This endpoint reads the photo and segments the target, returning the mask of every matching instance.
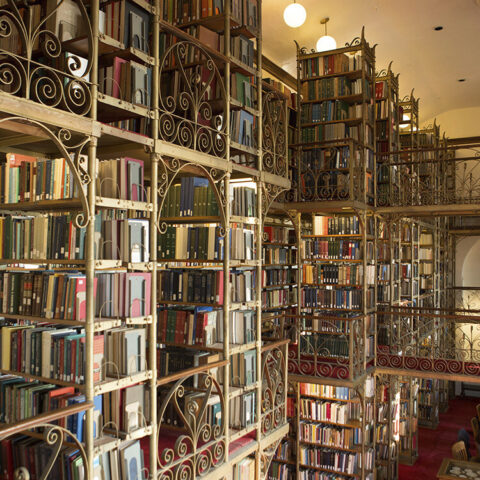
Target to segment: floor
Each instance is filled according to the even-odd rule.
[[[464,427],[470,434],[470,451],[471,455],[477,455],[476,449],[472,436],[470,420],[476,414],[475,407],[480,401],[478,398],[462,398],[458,397],[450,401],[448,412],[440,415],[440,422],[438,428],[435,430],[420,428],[419,435],[419,456],[413,467],[400,465],[399,474],[399,480],[436,480],[436,474],[444,457],[451,457],[451,445],[456,441],[458,430]]]

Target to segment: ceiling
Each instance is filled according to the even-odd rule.
[[[453,109],[480,106],[480,0],[296,0],[306,8],[307,19],[303,26],[295,29],[287,26],[283,19],[283,9],[294,0],[263,0],[263,54],[296,76],[295,39],[302,47],[314,48],[317,40],[325,31],[319,20],[329,16],[328,33],[335,38],[339,48],[359,35],[365,25],[365,38],[372,45],[376,43],[376,71],[386,68],[392,60],[392,72],[399,73],[400,97],[409,94],[414,87],[414,96],[419,98],[420,124],[442,113]],[[444,26],[442,31],[435,31],[434,26]],[[464,77],[466,82],[457,82]]]

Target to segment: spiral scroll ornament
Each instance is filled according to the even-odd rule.
[[[287,373],[285,370],[285,355],[281,346],[262,353],[262,385],[261,422],[262,434],[267,434],[285,423],[286,419],[286,414],[285,393]]]
[[[276,92],[269,92],[263,95],[263,170],[283,177],[287,177],[287,168],[288,164],[286,130],[286,100]]]
[[[78,36],[86,36],[88,47],[85,58],[69,51],[59,37],[59,33],[51,30],[51,23],[55,23],[55,17],[65,0],[57,0],[56,4],[51,6],[45,16],[38,15],[41,5],[37,2],[16,2],[12,0],[7,0],[0,10],[0,56],[2,60],[0,67],[0,91],[25,98],[48,106],[62,109],[78,115],[88,115],[92,104],[91,87],[89,76],[92,66],[93,36],[88,14],[82,0],[74,0],[81,21],[77,24]]]
[[[177,144],[190,149],[222,158],[226,157],[226,126],[225,122],[226,102],[226,93],[222,77],[213,59],[203,48],[192,42],[179,41],[166,50],[160,63],[159,116],[159,135],[162,140]]]
[[[174,479],[191,480],[202,477],[224,463],[226,454],[225,431],[224,400],[221,388],[213,376],[206,373],[200,373],[183,378],[175,383],[163,398],[159,412],[159,426],[158,431],[159,449],[157,453],[158,479]],[[174,421],[177,427],[174,434],[170,435],[167,430],[163,431],[162,426],[169,421]],[[219,405],[214,419],[210,418],[212,405]],[[194,392],[186,388],[191,381],[196,387]],[[168,440],[171,446],[164,446],[164,440]]]

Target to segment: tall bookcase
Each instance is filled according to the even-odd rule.
[[[314,52],[310,53],[297,45],[297,67],[299,100],[297,120],[300,149],[299,190],[298,201],[307,202],[332,201],[336,202],[355,201],[368,205],[374,205],[375,163],[374,159],[375,143],[375,47],[370,47],[364,36],[363,28],[360,36],[343,48],[320,53]]]
[[[85,429],[79,434],[82,417],[65,424],[79,443],[79,452],[91,478],[113,464],[112,479],[121,474],[125,462],[136,461],[138,479],[146,468],[151,479],[166,472],[182,475],[187,469],[193,478],[219,478],[248,468],[243,459],[253,454],[255,477],[266,471],[278,444],[288,430],[286,415],[286,341],[262,342],[260,296],[264,215],[277,194],[290,187],[286,146],[286,121],[267,108],[285,109],[285,102],[262,95],[261,1],[216,2],[215,10],[201,12],[199,2],[186,2],[181,13],[174,2],[132,0],[102,4],[71,1],[52,6],[47,2],[17,6],[10,2],[0,8],[11,26],[0,45],[2,61],[21,87],[2,84],[0,94],[2,152],[15,154],[21,165],[14,180],[19,194],[2,203],[2,219],[15,220],[19,234],[32,234],[33,218],[53,238],[66,231],[65,243],[53,243],[43,258],[36,252],[44,238],[32,247],[1,258],[7,273],[54,277],[49,299],[61,298],[60,281],[83,283],[67,291],[75,312],[74,317],[3,312],[2,341],[6,342],[14,328],[48,325],[59,336],[61,326],[70,326],[78,338],[63,339],[62,354],[78,349],[78,381],[69,380],[68,362],[62,367],[59,342],[51,371],[63,368],[62,374],[38,375],[5,363],[1,370],[35,382],[67,388],[62,394],[75,396],[78,403],[60,411],[69,418],[85,413]],[[34,37],[33,32],[44,27],[51,32]],[[31,165],[23,155],[42,159]],[[33,187],[41,198],[26,197]],[[24,78],[19,72],[24,67],[33,74]],[[48,418],[60,418],[55,408]],[[17,295],[26,299],[28,287]],[[74,240],[79,252],[70,252]],[[131,341],[139,350],[127,350]],[[17,344],[14,357],[21,359]]]
[[[418,457],[418,393],[419,385],[417,379],[408,377],[399,377],[400,399],[399,434],[399,462],[409,465],[413,465],[416,461]]]
[[[376,74],[375,94],[376,108],[376,168],[377,172],[376,183],[376,203],[379,207],[393,204],[393,199],[399,198],[398,171],[398,152],[400,147],[399,136],[399,75],[396,75],[392,72],[390,63],[387,70],[382,70]]]
[[[400,392],[398,388],[398,381],[396,377],[388,375],[377,375],[376,382],[376,417],[375,421],[376,451],[376,478],[380,480],[398,479],[399,438],[400,406]]]

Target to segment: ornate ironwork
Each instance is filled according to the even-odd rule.
[[[288,356],[289,360],[288,367],[289,373],[320,377],[346,379],[352,380],[358,376],[363,374],[367,360],[365,351],[364,336],[364,317],[359,317],[346,319],[314,316],[299,316],[297,322],[297,342],[290,345]],[[319,322],[311,324],[308,328],[300,324],[310,321]],[[348,322],[348,328],[336,322]]]
[[[165,233],[168,226],[166,222],[162,221],[162,209],[168,192],[175,180],[181,172],[187,173],[191,173],[205,177],[209,180],[210,186],[213,190],[218,203],[221,220],[223,227],[220,232],[223,237],[225,234],[226,223],[225,216],[225,211],[228,201],[224,186],[224,180],[228,173],[213,167],[206,167],[193,162],[185,161],[177,158],[163,157],[159,163],[160,174],[159,175],[159,185],[157,191],[159,196],[158,215],[157,227],[160,233]]]
[[[67,443],[73,444],[78,451],[82,460],[83,465],[88,465],[87,455],[81,442],[69,431],[61,426],[49,423],[41,423],[33,427],[37,430],[42,429],[42,432],[44,444],[42,446],[49,450],[49,454],[48,459],[42,472],[36,472],[36,477],[40,480],[47,480],[52,473],[55,466],[59,464],[60,454]],[[14,477],[15,480],[29,480],[34,477],[35,472],[31,472],[25,465],[16,466]],[[89,469],[84,467],[83,472],[83,479],[90,480]]]
[[[166,50],[160,62],[159,115],[159,133],[160,139],[221,158],[226,157],[226,126],[225,122],[226,100],[226,93],[222,77],[213,59],[205,50],[195,43],[183,41],[179,41]]]
[[[288,159],[287,152],[286,125],[286,99],[276,92],[271,91],[263,94],[263,170],[283,177],[287,176]]]
[[[40,129],[42,134],[46,136],[56,147],[61,157],[65,159],[70,169],[70,171],[78,188],[76,190],[82,205],[83,211],[77,214],[74,218],[75,225],[79,228],[86,227],[90,220],[90,212],[87,199],[87,189],[91,179],[88,173],[87,158],[84,153],[88,144],[92,139],[88,137],[83,137],[78,139],[73,136],[71,131],[63,128],[50,128],[39,122],[22,117],[7,117],[0,120],[0,127],[4,124],[16,123]]]
[[[176,382],[165,396],[159,410],[158,438],[163,440],[168,439],[172,440],[172,446],[167,446],[161,450],[162,441],[157,452],[158,479],[175,479],[192,480],[203,476],[219,466],[225,461],[226,451],[224,400],[220,386],[211,374],[200,373],[195,375],[191,375]],[[175,428],[171,435],[166,425],[167,415],[173,415],[177,418]],[[211,424],[208,411],[213,403],[220,405],[220,410]],[[192,380],[196,378],[196,388],[189,393],[188,382]]]
[[[262,215],[263,221],[267,214],[276,198],[283,192],[286,190],[285,188],[280,186],[268,183],[263,183],[261,191],[262,199]]]
[[[277,449],[281,441],[281,439],[273,443],[263,450],[260,454],[260,473],[262,479],[268,479],[268,472],[272,461],[275,455]]]
[[[354,168],[349,167],[338,170],[331,164],[329,159],[335,160],[340,154],[342,150],[338,147],[333,147],[329,149],[317,149],[309,151],[308,154],[314,156],[317,151],[320,155],[320,159],[306,161],[304,151],[300,162],[301,170],[302,185],[300,194],[303,201],[344,200],[349,199],[350,195],[350,172],[353,171],[355,176],[355,181],[358,185],[354,187],[357,194],[364,191],[362,180],[363,170],[357,162]],[[353,160],[349,158],[349,164]]]
[[[16,2],[12,0],[6,0],[6,5],[0,7],[0,90],[18,96],[53,107],[58,107],[79,115],[86,115],[90,110],[92,102],[89,77],[92,66],[93,38],[89,17],[83,2],[79,0],[74,0],[83,26],[82,35],[85,35],[88,43],[88,56],[84,59],[70,52],[59,37],[59,33],[49,27],[65,0],[59,0],[53,8],[44,16],[40,16],[41,3],[32,1]]]
[[[285,368],[286,362],[285,354],[286,352],[286,344],[262,352],[262,391],[261,414],[261,430],[263,435],[265,435],[286,423],[286,383],[287,373]]]

